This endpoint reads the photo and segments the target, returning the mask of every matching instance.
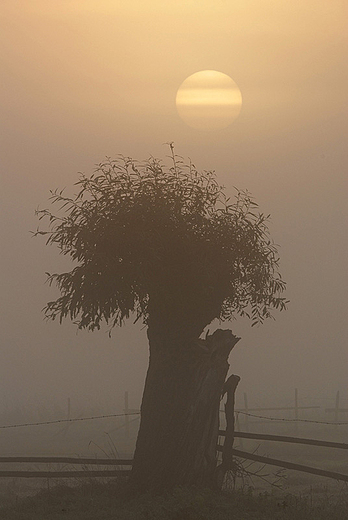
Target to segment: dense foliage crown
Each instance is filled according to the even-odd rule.
[[[226,197],[224,188],[218,184],[215,173],[210,171],[198,172],[192,162],[187,164],[175,154],[171,145],[171,164],[168,168],[159,160],[152,158],[143,164],[122,156],[114,160],[108,159],[99,165],[91,176],[82,175],[77,183],[78,193],[72,197],[66,197],[63,191],[52,191],[50,200],[61,208],[57,216],[47,209],[38,211],[40,219],[49,218],[49,230],[35,232],[47,236],[47,244],[56,244],[63,254],[71,256],[76,265],[70,272],[48,275],[50,283],[56,283],[62,295],[56,300],[48,303],[45,309],[46,315],[50,319],[68,317],[77,322],[80,328],[98,329],[103,319],[112,326],[119,325],[132,314],[148,324],[152,314],[200,317],[207,322],[214,318],[229,319],[237,314],[250,316],[253,325],[270,316],[272,308],[283,310],[287,302],[280,296],[286,287],[278,271],[279,260],[277,249],[270,239],[267,224],[268,216],[258,212],[257,205],[246,191],[237,191],[233,203]]]

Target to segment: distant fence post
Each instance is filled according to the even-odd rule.
[[[295,388],[295,424],[295,431],[297,435],[298,433],[298,424],[299,414],[298,409],[299,411],[298,402],[298,390],[299,389]]]
[[[340,393],[338,390],[336,394],[335,409],[335,416],[334,420],[336,424],[336,430],[337,428],[337,424],[339,421],[339,414],[340,408],[339,410]]]
[[[248,393],[244,392],[244,406],[246,415],[245,416],[245,428],[248,433],[249,431],[249,419],[248,412],[249,414],[248,403],[247,394]]]
[[[235,431],[240,431],[240,427],[239,414],[237,411],[235,414]],[[243,443],[243,439],[241,437],[239,440],[239,443],[242,448],[244,447]]]
[[[346,413],[348,412],[348,408],[340,408],[340,390],[336,392],[335,402],[335,406],[332,408],[327,408],[326,407],[325,412],[334,413],[334,419],[332,423],[333,424],[335,425],[335,429],[337,429],[338,425],[342,423],[339,422],[340,413]]]
[[[129,440],[130,435],[129,424],[129,415],[128,417],[129,411],[129,406],[128,391],[125,392],[124,400],[124,404],[125,422],[125,431],[127,440]]]
[[[66,435],[70,426],[71,412],[71,400],[69,396],[67,399],[67,421],[65,427],[64,425],[62,432],[64,437]]]

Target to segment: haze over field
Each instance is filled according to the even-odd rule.
[[[222,325],[242,338],[230,357],[231,370],[242,377],[236,402],[246,390],[252,404],[276,403],[291,399],[296,386],[301,397],[333,397],[338,389],[347,400],[348,335],[347,330],[348,251],[347,234],[347,40],[346,31],[347,9],[344,0],[295,2],[262,0],[149,1],[63,0],[59,2],[2,0],[1,7],[1,211],[1,315],[0,346],[1,386],[0,407],[62,401],[69,395],[75,403],[113,403],[116,413],[122,409],[123,392],[129,389],[131,404],[139,405],[148,359],[146,331],[131,321],[108,337],[106,330],[92,333],[78,332],[72,323],[44,322],[41,309],[58,295],[56,290],[45,285],[45,273],[71,269],[71,263],[28,232],[37,228],[36,207],[48,207],[49,189],[66,187],[67,194],[73,193],[79,170],[90,175],[96,163],[120,153],[141,160],[153,156],[163,158],[169,153],[164,143],[174,140],[176,153],[191,158],[199,170],[216,170],[219,179],[233,198],[234,186],[251,191],[263,212],[271,214],[270,233],[280,246],[281,272],[288,285],[286,296],[291,300],[288,310],[258,328],[241,319]],[[207,133],[187,126],[178,115],[175,103],[177,89],[188,76],[202,70],[217,70],[231,77],[242,91],[243,105],[239,117],[227,128]]]

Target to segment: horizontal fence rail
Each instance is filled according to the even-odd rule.
[[[131,469],[103,470],[93,470],[86,469],[66,471],[54,470],[46,471],[12,470],[0,471],[0,477],[43,478],[73,478],[110,477],[128,476],[131,473]],[[96,465],[102,466],[106,465],[119,466],[132,466],[134,460],[130,459],[117,459],[107,458],[102,459],[69,457],[0,457],[0,463],[28,463],[51,464]],[[280,460],[255,454],[233,449],[233,455],[242,458],[252,460],[266,464],[284,468],[331,478],[342,481],[348,482],[348,475],[338,473]],[[235,437],[240,437],[252,439],[307,444],[317,446],[321,446],[344,449],[348,449],[348,444],[340,443],[274,435],[260,434],[255,434],[244,432],[235,432]],[[223,436],[226,431],[220,430],[219,435]],[[222,446],[217,446],[217,451],[222,451]]]
[[[80,478],[103,477],[113,477],[126,476],[130,474],[131,470],[104,470],[90,471],[86,470],[74,471],[24,471],[21,470],[17,471],[0,471],[0,477],[31,478]]]
[[[27,469],[28,470],[0,470],[0,477],[60,479],[65,478],[118,477],[127,476],[131,473],[132,459],[97,458],[75,457],[37,457],[0,457],[0,463],[58,465],[57,470],[50,467],[44,471]],[[348,482],[348,475],[307,466],[242,451],[233,448],[233,438],[249,439],[263,441],[283,442],[341,449],[348,449],[348,443],[335,442],[288,436],[233,431],[231,451],[227,454],[228,460],[232,460],[233,456],[265,464]],[[232,416],[238,423],[240,417],[244,417],[246,429],[248,429],[248,422],[254,424],[253,419],[258,419],[257,423],[283,422],[296,423],[307,423],[339,426],[347,425],[348,421],[339,421],[339,413],[346,413],[348,409],[341,407],[339,390],[336,394],[335,408],[327,408],[324,412],[335,412],[334,421],[327,421],[299,418],[299,411],[320,409],[320,406],[299,406],[298,390],[295,389],[294,406],[276,407],[263,407],[257,408],[249,407],[246,393],[244,393],[244,407],[235,409],[233,404]],[[126,392],[123,413],[99,415],[88,417],[79,417],[71,418],[71,407],[70,398],[68,398],[67,419],[59,419],[17,424],[0,425],[0,429],[17,428],[65,423],[66,427],[75,422],[116,418],[123,417],[124,423],[113,428],[110,433],[124,428],[128,440],[130,436],[130,424],[140,419],[140,411],[129,406],[128,392]],[[292,418],[271,417],[258,412],[265,412],[286,411],[294,413]],[[225,430],[219,430],[219,435],[227,439]],[[218,453],[223,450],[223,446],[217,446]],[[63,466],[72,465],[71,471]],[[219,411],[226,413],[226,405],[224,410]],[[88,467],[94,465],[94,469]]]
[[[66,457],[37,457],[34,456],[30,457],[0,457],[0,463],[45,463],[47,464],[52,463],[93,465],[116,465],[125,466],[132,465],[134,460],[130,459],[118,459],[106,458],[102,459],[90,458]]]
[[[342,449],[348,449],[348,444],[329,441],[325,441],[305,438],[285,436],[279,435],[263,434],[244,432],[238,432],[234,431],[234,437],[239,438],[253,439],[258,440],[273,441],[290,443],[311,445],[315,446],[335,448]],[[219,435],[224,437],[225,431],[223,430],[219,430]]]
[[[293,406],[289,406],[287,407],[270,407],[248,408],[241,408],[235,409],[236,414],[237,413],[241,412],[262,411],[287,411],[302,410],[306,410],[319,409],[322,407],[318,406],[299,406],[297,407]]]
[[[255,454],[233,449],[233,454],[238,457],[249,460],[251,460],[265,464],[308,473],[321,476],[331,478],[340,481],[348,482],[348,475],[341,474],[336,472],[329,471],[289,462],[262,456]],[[218,451],[222,451],[222,448],[218,446]]]

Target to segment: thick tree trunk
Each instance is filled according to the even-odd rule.
[[[239,339],[228,330],[219,330],[204,340],[191,340],[187,343],[178,345],[176,340],[167,338],[159,337],[149,329],[150,359],[141,408],[141,421],[134,458],[131,482],[136,489],[160,491],[178,485],[213,485],[214,475],[216,468],[216,448],[218,433],[219,407],[222,391],[229,365],[227,360],[231,350]]]

